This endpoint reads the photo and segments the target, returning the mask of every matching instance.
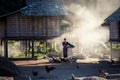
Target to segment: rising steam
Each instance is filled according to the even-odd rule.
[[[97,53],[97,49],[103,47],[106,49],[108,49],[108,48],[105,44],[105,42],[108,42],[109,38],[109,28],[101,26],[101,25],[104,21],[105,17],[106,18],[118,8],[120,7],[120,0],[64,0],[66,8],[67,12],[68,10],[68,14],[67,16],[71,24],[72,24],[70,28],[72,28],[73,29],[65,33],[61,36],[57,38],[53,39],[53,42],[56,42],[58,49],[59,47],[61,52],[62,50],[62,42],[65,37],[70,43],[71,43],[75,45],[75,47],[73,51],[73,53],[84,53],[86,49],[86,51],[91,52],[93,51]],[[12,45],[9,46],[11,51],[9,51],[9,57],[15,57],[19,55],[15,53],[20,53],[18,52],[19,50],[20,52],[18,43],[15,43],[14,46]],[[1,52],[2,54],[2,50],[0,50]],[[71,14],[72,12],[72,16]],[[12,51],[13,50],[15,51]]]
[[[109,29],[106,27],[102,27],[101,25],[104,21],[104,19],[110,15],[112,13],[118,8],[119,8],[120,2],[119,0],[113,0],[115,1],[111,0],[76,0],[76,2],[75,4],[75,0],[70,0],[71,1],[73,1],[74,2],[66,6],[67,11],[71,12],[74,15],[69,15],[69,13],[68,12],[68,16],[71,22],[72,22],[72,26],[74,26],[72,30],[73,31],[67,32],[60,37],[56,39],[62,42],[63,38],[66,37],[71,43],[75,44],[76,48],[74,49],[75,53],[77,51],[79,53],[80,53],[82,49],[86,49],[90,48],[93,49],[103,47],[107,49],[108,49],[106,45],[105,46],[105,42],[108,42],[109,38]],[[67,4],[67,0],[65,3],[66,4]],[[68,3],[69,1],[69,0],[68,0]]]
[[[94,10],[86,8],[87,7],[75,6],[73,7],[77,10],[76,11],[74,11],[74,15],[75,13],[76,17],[74,20],[73,25],[77,27],[75,28],[74,29],[71,33],[72,37],[71,35],[72,41],[76,42],[77,41],[78,41],[80,46],[84,47],[88,48],[86,47],[91,47],[96,46],[102,42],[108,41],[108,29],[104,29],[106,28],[104,27],[99,26],[102,24],[103,20],[100,16],[100,15],[95,12]],[[70,10],[72,11],[75,9]]]

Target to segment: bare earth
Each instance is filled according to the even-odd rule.
[[[18,66],[24,74],[29,76],[33,79],[31,80],[71,80],[71,74],[73,74],[78,78],[80,78],[76,80],[78,80],[120,80],[120,65],[118,64],[113,65],[110,63],[106,61],[101,61],[100,63],[98,59],[89,59],[81,60],[77,60],[77,63],[49,63],[47,59],[38,59],[40,60],[35,60],[19,61],[14,61],[15,64],[18,65]],[[106,79],[105,78],[101,78],[99,73],[98,70],[101,69],[106,70],[109,74],[106,78]],[[47,73],[44,66],[46,65],[50,65],[49,66],[55,67],[55,69],[49,73]],[[33,76],[32,73],[33,69],[37,71],[38,71],[38,76]],[[90,79],[90,78],[94,78],[95,79]],[[82,79],[85,78],[87,79]]]

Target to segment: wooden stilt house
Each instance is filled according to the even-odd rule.
[[[118,9],[105,19],[105,22],[101,25],[105,26],[109,26],[110,32],[110,40],[109,40],[111,44],[111,59],[114,57],[112,56],[116,54],[113,54],[112,47],[113,43],[116,44],[116,47],[119,47],[120,41],[120,8],[118,8]],[[119,49],[119,51],[120,51],[120,50]],[[120,56],[119,55],[119,57],[120,57]]]
[[[31,40],[32,42],[32,57],[34,57],[34,41],[37,40],[44,40],[60,36],[61,34],[61,29],[60,22],[64,15],[65,17],[66,13],[66,12],[64,8],[63,1],[61,0],[25,0],[26,6],[14,12],[4,15],[0,16],[0,39],[4,41],[4,48],[5,56],[8,57],[8,49],[7,44],[8,40]]]

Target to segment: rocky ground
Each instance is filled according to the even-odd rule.
[[[78,63],[49,63],[47,59],[38,59],[40,60],[37,60],[33,61],[35,60],[23,61],[14,61],[14,62],[22,71],[25,75],[30,76],[32,80],[71,80],[71,75],[73,74],[75,75],[77,79],[75,80],[120,80],[120,65],[116,64],[112,64],[107,61],[100,61],[97,59],[93,59],[79,60]],[[99,69],[101,69],[106,71],[110,74],[105,78],[101,78],[100,76]],[[53,67],[56,68],[48,73],[45,69],[45,65],[48,65],[49,67]],[[38,72],[38,74],[39,75],[35,76],[32,74],[33,70],[34,70]]]

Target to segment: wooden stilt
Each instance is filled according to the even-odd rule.
[[[112,42],[110,42],[110,60],[111,62],[113,57],[112,56]]]
[[[32,40],[32,57],[34,60],[34,40]]]
[[[28,42],[28,55],[30,58],[30,39]]]
[[[8,40],[4,40],[4,57],[8,58]]]
[[[2,52],[2,40],[0,40],[0,55],[1,57],[3,53]]]
[[[25,58],[27,58],[28,51],[27,48],[27,39],[25,42]]]
[[[47,46],[47,40],[45,40],[46,44],[46,49],[45,54],[47,54],[47,48],[48,44]]]
[[[0,40],[0,46],[2,46],[2,40]]]
[[[29,58],[29,40],[26,40],[26,50],[27,58]]]

